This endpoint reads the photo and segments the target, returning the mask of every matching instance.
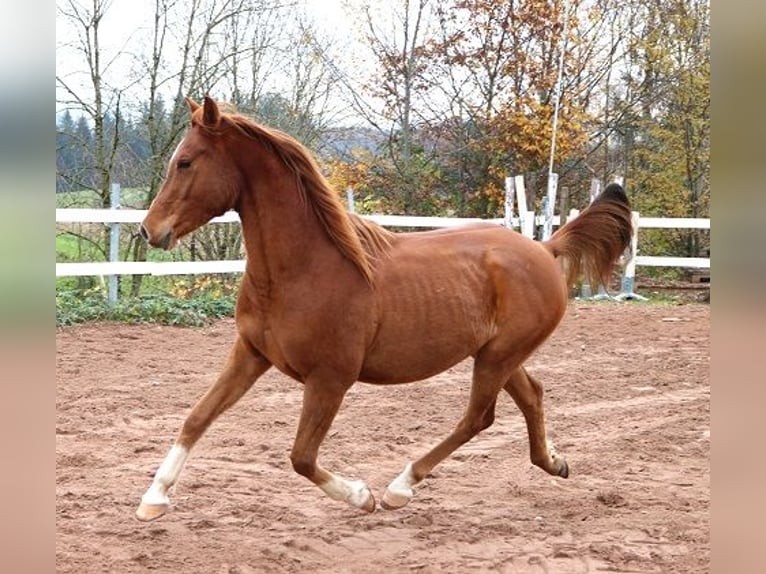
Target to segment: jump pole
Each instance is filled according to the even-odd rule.
[[[547,240],[551,238],[553,217],[558,181],[558,174],[553,172],[559,114],[560,108],[565,55],[567,48],[569,20],[568,22],[569,0],[565,0],[564,5],[564,18],[562,35],[563,41],[560,50],[555,91],[555,99],[549,159],[547,194],[544,204],[542,240]]]
[[[548,240],[552,236],[554,209],[556,199],[558,182],[558,174],[551,171],[549,172],[547,194],[544,203],[544,213],[543,234],[542,238],[544,241]]]
[[[632,223],[632,232],[629,253],[629,259],[626,265],[622,279],[621,286],[621,292],[615,296],[615,300],[621,301],[630,300],[647,301],[647,298],[634,292],[635,284],[635,275],[638,237],[639,212],[633,211],[631,219]]]

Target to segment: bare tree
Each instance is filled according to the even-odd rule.
[[[102,43],[103,22],[110,7],[110,0],[91,0],[87,2],[68,0],[57,5],[58,14],[75,32],[76,38],[68,48],[80,57],[83,62],[86,79],[82,84],[71,78],[56,74],[57,86],[65,95],[60,103],[67,107],[79,110],[92,125],[92,138],[79,143],[90,147],[80,156],[92,158],[92,165],[70,172],[68,176],[76,187],[91,189],[97,193],[99,207],[111,207],[112,174],[120,142],[121,95],[124,88],[111,85],[104,79],[110,68],[119,59],[119,55],[109,55],[103,50]],[[109,253],[110,236],[108,227],[103,226],[103,254]],[[77,176],[83,173],[96,174],[93,178],[82,179]],[[112,122],[111,129],[106,129],[110,114]]]
[[[102,23],[110,4],[109,0],[92,0],[87,3],[81,3],[74,0],[68,0],[61,4],[57,4],[57,10],[76,30],[77,38],[71,47],[81,56],[88,79],[84,89],[80,89],[67,78],[57,75],[57,86],[63,89],[67,96],[63,103],[69,106],[78,108],[91,120],[93,127],[93,168],[98,172],[98,179],[93,186],[101,199],[101,205],[107,208],[110,204],[111,171],[119,138],[117,131],[107,137],[104,124],[107,110],[113,110],[115,116],[119,117],[120,109],[120,90],[107,85],[104,79],[104,74],[110,62],[105,57],[101,44]]]
[[[270,14],[273,9],[265,2],[255,2],[244,0],[192,0],[186,3],[175,0],[155,0],[151,27],[151,53],[139,56],[140,69],[145,70],[143,81],[147,90],[145,100],[145,125],[150,154],[147,170],[146,206],[150,203],[159,191],[166,162],[188,124],[188,110],[185,103],[185,96],[198,97],[215,92],[236,69],[245,49],[230,41],[230,33],[258,25],[257,16]],[[227,238],[215,248],[208,249],[209,254],[221,254],[221,244],[228,246],[229,255],[239,254],[239,230],[216,229],[214,235],[226,231]],[[146,256],[146,245],[134,235],[131,249],[133,260],[143,260]],[[133,276],[132,293],[137,295],[142,281],[142,276]],[[198,242],[192,237],[190,249],[192,259],[198,256]]]
[[[613,160],[623,165],[634,195],[636,207],[648,214],[699,217],[708,214],[710,193],[709,172],[710,144],[710,10],[708,0],[674,0],[667,2],[653,0],[649,2],[631,1],[614,7],[621,13],[624,56],[618,63],[620,90],[611,103],[610,114],[616,118]],[[703,252],[710,235],[697,230],[664,234],[648,234],[650,248],[696,256]]]
[[[397,209],[408,213],[416,208],[418,191],[423,189],[418,176],[424,172],[418,167],[424,160],[421,146],[417,146],[416,133],[426,119],[423,112],[428,108],[424,103],[430,86],[427,74],[430,62],[427,47],[433,28],[432,5],[430,0],[398,0],[384,6],[368,4],[365,8],[366,41],[375,65],[375,73],[362,87],[368,98],[359,97],[355,98],[355,110],[388,139],[387,152],[393,172],[391,186],[398,196]]]

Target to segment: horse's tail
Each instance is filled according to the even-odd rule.
[[[568,286],[572,285],[582,272],[593,284],[607,285],[614,265],[631,241],[632,227],[631,208],[624,190],[618,183],[612,183],[585,209],[577,217],[560,228],[551,238],[542,244],[555,256],[563,260]]]

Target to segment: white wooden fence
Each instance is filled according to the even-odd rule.
[[[244,272],[245,260],[228,260],[223,261],[165,262],[132,262],[126,261],[67,263],[56,263],[56,276],[106,276],[143,274],[160,275],[214,273],[233,273]],[[648,255],[638,255],[638,230],[652,228],[675,229],[710,229],[710,220],[705,218],[646,218],[634,211],[634,236],[623,282],[625,291],[625,278],[630,280],[628,285],[632,292],[632,279],[635,275],[635,266],[671,267],[710,269],[710,258],[671,257]],[[119,209],[56,209],[56,223],[140,223],[146,216],[147,210]],[[362,215],[367,218],[387,227],[432,228],[453,227],[475,222],[482,221],[503,225],[508,223],[504,218],[484,220],[472,218],[421,217],[390,215]],[[534,227],[545,224],[544,216],[527,212],[523,218],[509,218],[512,226],[520,229],[529,236],[533,235]],[[239,222],[239,216],[234,212],[229,212],[214,219],[210,223]],[[553,225],[560,225],[560,216],[553,216]]]

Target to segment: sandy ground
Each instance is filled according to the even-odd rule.
[[[496,423],[445,461],[418,487],[415,499],[404,509],[366,514],[329,499],[290,468],[289,453],[301,403],[301,386],[275,371],[269,371],[239,403],[212,426],[193,452],[172,497],[170,513],[154,523],[140,523],[134,517],[135,507],[194,401],[215,378],[235,334],[232,319],[203,328],[94,324],[65,328],[57,333],[56,515],[57,519],[56,563],[58,572],[86,573],[159,571],[176,573],[345,572],[700,572],[709,570],[710,442],[710,306],[574,303],[556,333],[526,364],[546,386],[548,432],[571,466],[569,480],[549,476],[529,463],[524,420],[506,393],[499,396]],[[386,485],[411,460],[444,437],[460,417],[466,401],[471,367],[469,360],[428,381],[394,387],[356,386],[351,390],[320,455],[324,465],[348,477],[365,479],[379,500]]]

